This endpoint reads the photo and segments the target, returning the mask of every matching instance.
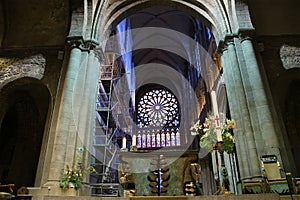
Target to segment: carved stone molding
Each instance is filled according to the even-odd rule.
[[[73,48],[77,48],[81,49],[83,45],[83,37],[81,36],[75,37],[75,36],[73,37],[68,37],[67,39],[67,43],[70,47],[71,49]]]
[[[294,68],[300,68],[300,47],[291,46],[284,44],[280,49],[280,58],[282,62],[283,66],[286,70]]]
[[[225,36],[224,40],[222,40],[219,44],[218,49],[218,53],[222,55],[223,52],[227,50],[228,50],[228,46],[230,45],[234,45],[234,38],[238,37],[239,36],[235,34],[229,34]]]
[[[30,77],[34,78],[39,79],[39,80],[43,78],[46,65],[46,60],[44,56],[40,54],[36,55],[35,55],[28,57],[22,58],[0,58],[0,89],[6,84],[17,79],[25,77]]]
[[[69,43],[70,48],[78,48],[82,51],[89,51],[94,49],[100,44],[97,41],[93,40],[84,40],[83,37],[79,36],[77,37],[68,37],[67,42],[68,45]]]

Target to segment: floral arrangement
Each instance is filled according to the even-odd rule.
[[[93,166],[89,166],[85,168],[82,163],[77,163],[77,165],[73,164],[71,168],[68,164],[64,169],[62,169],[63,172],[60,181],[60,187],[64,188],[68,188],[73,187],[76,191],[80,188],[83,183],[83,175],[87,173],[90,174],[96,172],[95,168]]]
[[[214,148],[214,145],[217,144],[218,140],[218,131],[220,131],[221,136],[224,143],[224,151],[228,153],[233,153],[234,149],[234,138],[232,134],[232,130],[236,130],[236,125],[234,120],[231,120],[226,118],[223,123],[219,124],[221,125],[217,127],[215,122],[216,120],[213,116],[209,115],[205,120],[205,122],[201,126],[199,119],[191,128],[191,134],[194,135],[198,135],[202,132],[200,131],[203,130],[203,133],[200,139],[200,147],[205,148],[209,151],[212,152]]]

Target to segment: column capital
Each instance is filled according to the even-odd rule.
[[[227,50],[229,45],[234,45],[234,38],[238,37],[238,35],[236,34],[226,34],[224,38],[224,40],[221,40],[218,47],[218,53],[222,54],[223,52]]]
[[[67,37],[67,43],[70,47],[71,49],[76,48],[82,49],[81,48],[81,47],[83,44],[83,37],[81,36],[74,36],[70,37]]]
[[[99,44],[96,40],[85,40],[83,44],[83,46],[82,50],[91,51],[89,50],[94,50]]]
[[[89,51],[94,49],[100,44],[97,41],[93,40],[84,40],[82,36],[72,36],[67,38],[67,43],[70,47],[71,48],[77,48],[81,50],[82,51]]]
[[[234,38],[238,37],[237,36],[236,34],[229,34],[231,35],[226,35],[224,39],[225,42],[227,46],[235,44],[234,43]]]
[[[247,29],[239,29],[238,32],[238,36],[240,40],[241,43],[246,40],[252,40],[253,37],[255,33],[255,29],[254,28],[251,28]]]

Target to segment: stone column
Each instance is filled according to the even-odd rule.
[[[63,73],[61,76],[62,81],[61,85],[61,89],[58,93],[55,104],[59,107],[54,115],[56,119],[54,119],[51,129],[54,138],[54,142],[52,148],[52,152],[50,149],[49,152],[50,156],[48,157],[51,159],[49,167],[49,174],[47,183],[43,186],[52,186],[51,193],[54,194],[59,194],[60,190],[59,185],[58,185],[62,171],[66,164],[72,165],[75,155],[76,144],[77,130],[74,118],[73,108],[73,104],[74,94],[76,91],[76,79],[77,79],[81,61],[81,51],[80,47],[82,43],[81,38],[76,38],[69,41],[71,46],[70,51],[69,61],[67,65],[65,75]]]
[[[228,52],[228,56],[230,59],[229,63],[229,67],[231,71],[235,94],[236,94],[236,103],[234,107],[238,113],[238,127],[239,131],[237,131],[235,137],[238,138],[242,145],[240,148],[242,154],[237,156],[242,159],[244,163],[243,166],[246,173],[245,174],[241,174],[241,178],[248,178],[257,177],[261,176],[259,157],[257,151],[255,140],[256,139],[254,133],[252,126],[249,110],[249,106],[247,103],[245,92],[243,85],[242,77],[240,69],[240,65],[238,61],[235,45],[233,38],[227,38]]]
[[[256,119],[259,126],[259,133],[263,141],[264,146],[259,153],[259,155],[264,154],[276,154],[278,158],[281,162],[281,155],[278,137],[276,134],[275,126],[273,121],[272,116],[265,89],[260,70],[256,58],[254,49],[251,38],[247,34],[241,33],[240,36],[240,41],[244,59],[245,61],[245,71],[249,79],[246,86],[244,83],[245,94],[246,92],[248,103],[249,103],[248,107],[251,119]]]
[[[94,132],[95,114],[96,108],[95,110],[96,100],[97,88],[99,77],[100,69],[100,65],[97,61],[95,57],[95,52],[91,51],[97,44],[93,42],[87,41],[85,52],[83,53],[85,61],[83,62],[85,65],[85,80],[83,84],[84,88],[83,92],[82,99],[79,111],[78,130],[79,136],[77,142],[77,147],[83,147],[87,151],[83,154],[85,155],[84,162],[86,164],[90,162],[88,159],[90,154],[92,150],[91,138]]]
[[[222,48],[222,58],[221,56],[222,62],[224,77],[224,79],[226,86],[227,97],[230,111],[231,113],[231,117],[235,120],[238,125],[240,124],[238,106],[235,106],[238,104],[238,100],[236,96],[236,92],[234,87],[233,76],[233,72],[231,67],[230,56],[229,58],[228,47],[226,43]],[[243,137],[235,136],[236,140],[236,144],[237,152],[239,159],[239,166],[240,172],[242,176],[249,176],[249,171],[245,167],[249,165],[247,159],[247,155],[245,146],[244,141],[242,138]]]

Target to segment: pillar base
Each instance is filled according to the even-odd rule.
[[[29,193],[31,195],[34,197],[49,196],[90,196],[91,192],[90,193],[90,188],[88,185],[84,185],[76,191],[74,188],[66,188],[64,189],[59,186],[59,182],[48,182],[41,187],[28,187]]]

